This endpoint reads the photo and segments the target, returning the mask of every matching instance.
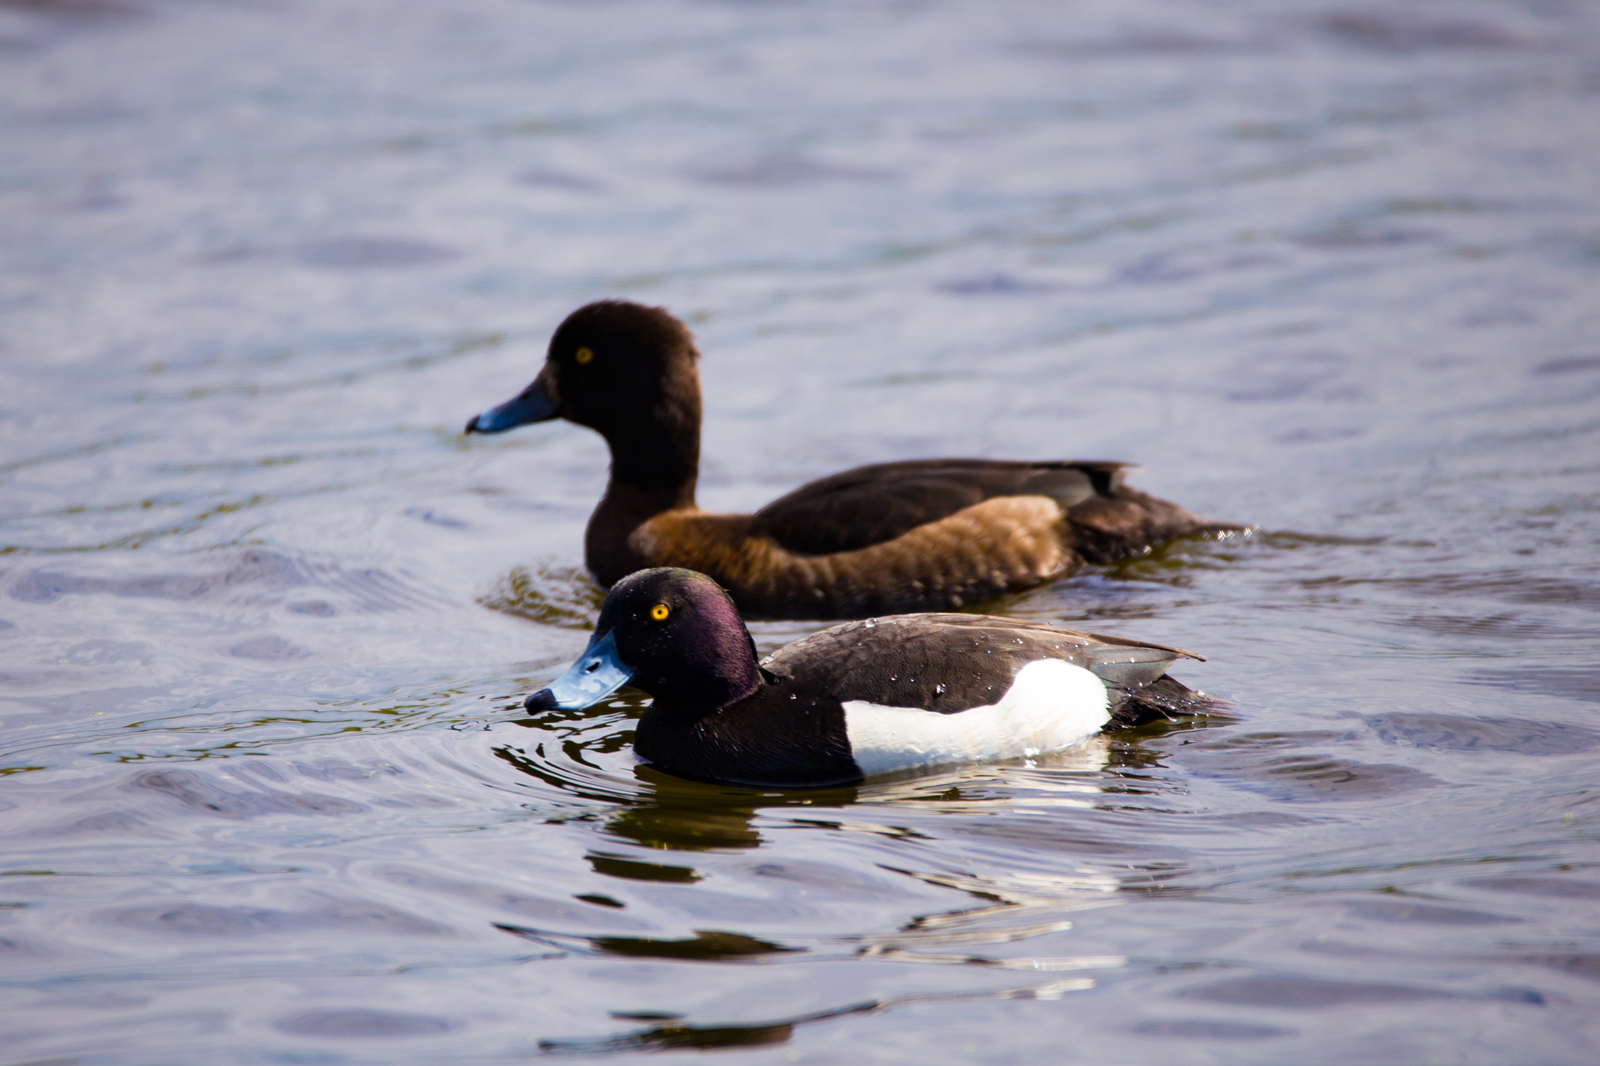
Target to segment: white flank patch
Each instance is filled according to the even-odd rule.
[[[957,762],[1015,758],[1068,747],[1097,733],[1108,720],[1108,694],[1104,683],[1088,670],[1055,658],[1031,662],[1019,670],[1012,686],[997,703],[948,714],[912,708],[884,706],[865,701],[844,701],[845,723],[853,757],[865,776],[892,770]]]

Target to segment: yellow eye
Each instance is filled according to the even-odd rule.
[[[658,603],[651,608],[650,614],[652,619],[659,622],[664,620],[668,617],[670,613],[669,609],[666,605]]]
[[[584,347],[580,347],[575,354],[575,361],[580,365],[587,365],[593,360],[594,354],[591,349]]]

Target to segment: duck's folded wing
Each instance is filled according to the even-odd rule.
[[[849,623],[803,637],[763,660],[762,667],[775,676],[794,680],[840,700],[855,700],[948,713],[994,704],[1009,690],[1019,671],[1034,661],[1058,659],[1097,674],[1112,691],[1112,701],[1159,678],[1172,660],[1194,656],[1181,650],[1104,637],[1025,620],[961,614],[917,614],[884,617],[867,622]]]
[[[1039,495],[1054,499],[1065,510],[1091,497],[1113,493],[1124,465],[1116,462],[1030,462],[965,459],[931,459],[864,466],[809,483],[768,505],[755,514],[754,530],[766,533],[790,552],[815,555],[856,550],[896,538],[926,523],[934,522],[987,499],[1004,496]]]
[[[1131,727],[1159,718],[1214,711],[1218,702],[1164,675],[1175,660],[1200,657],[1178,648],[1073,630],[1025,620],[961,614],[918,614],[849,623],[806,636],[763,660],[763,669],[808,694],[824,694],[839,701],[862,700],[878,705],[925,710],[948,714],[994,704],[1004,697],[1022,668],[1040,660],[1059,659],[1090,671],[1106,685],[1113,728]]]

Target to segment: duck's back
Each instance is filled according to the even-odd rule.
[[[1017,496],[1041,496],[1054,500],[1063,511],[1098,495],[1113,495],[1124,464],[1109,462],[1035,462],[945,458],[866,465],[808,483],[756,512],[754,527],[793,552],[816,555],[856,550],[897,538],[919,526],[938,521],[990,498]]]
[[[993,704],[1007,693],[1025,668],[1044,661],[1058,661],[1093,674],[1109,689],[1108,708],[1113,709],[1164,678],[1167,667],[1176,660],[1196,656],[1176,648],[1092,634],[1024,620],[977,614],[930,613],[891,616],[838,625],[791,643],[762,661],[762,668],[803,694],[823,694],[844,702],[854,701],[947,714]],[[1124,716],[1124,725],[1148,718],[1130,709]]]

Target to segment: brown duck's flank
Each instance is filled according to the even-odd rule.
[[[792,552],[764,533],[751,532],[752,516],[706,514],[698,511],[669,511],[641,524],[629,538],[630,553],[641,559],[675,559],[675,563],[708,574],[733,593],[746,616],[817,618],[923,610],[928,603],[951,609],[987,599],[1011,589],[1036,584],[1081,566],[1082,560],[1063,545],[1063,513],[1055,501],[1038,495],[992,498],[886,541],[851,551],[812,555]]]

